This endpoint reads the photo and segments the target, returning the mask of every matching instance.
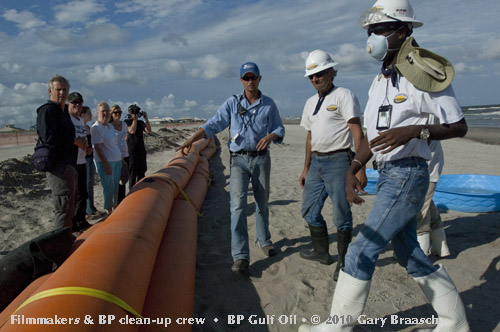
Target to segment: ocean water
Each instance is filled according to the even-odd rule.
[[[489,105],[485,106],[472,106],[462,107],[468,126],[473,127],[479,127],[500,128],[500,105]]]

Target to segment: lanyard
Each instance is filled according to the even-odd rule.
[[[314,116],[315,115],[318,113],[325,98],[328,95],[334,90],[335,86],[334,87],[333,83],[331,87],[326,93],[322,94],[318,92],[319,96],[319,98],[316,106],[314,111],[312,115]]]

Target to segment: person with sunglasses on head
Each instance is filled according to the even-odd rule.
[[[122,156],[122,164],[121,175],[118,192],[118,204],[124,199],[126,190],[126,184],[128,180],[128,173],[129,155],[127,141],[128,128],[126,123],[121,120],[122,111],[119,105],[116,104],[111,107],[111,119],[110,123],[115,130],[118,137],[118,141],[120,149]]]
[[[76,166],[79,147],[85,148],[86,138],[75,136],[75,129],[71,120],[66,102],[69,93],[70,85],[69,81],[61,75],[56,75],[49,79],[48,88],[49,100],[37,109],[37,129],[38,139],[40,143],[50,146],[50,155],[55,163],[54,167],[46,172],[48,184],[51,189],[54,206],[54,219],[56,228],[63,227],[68,227],[72,228],[75,208],[75,201],[77,186],[77,177]]]
[[[417,239],[417,215],[422,207],[429,184],[428,160],[432,157],[428,139],[439,140],[465,136],[467,125],[452,88],[453,68],[447,60],[425,49],[416,46],[411,36],[413,29],[424,25],[415,16],[408,0],[378,0],[371,8],[360,16],[359,24],[368,31],[367,49],[370,54],[383,63],[381,72],[372,82],[364,115],[366,133],[346,175],[346,196],[350,204],[361,204],[365,201],[357,194],[363,190],[355,175],[374,155],[379,173],[376,196],[371,210],[362,228],[349,246],[345,261],[345,266],[340,272],[333,297],[329,320],[314,326],[302,325],[298,331],[352,331],[367,302],[372,278],[379,255],[391,241],[397,261],[417,283],[438,315],[438,323],[433,332],[465,332],[470,331],[462,301],[456,287],[442,265],[435,266],[422,250]],[[431,115],[439,119],[439,124],[433,124]]]
[[[329,253],[329,238],[327,225],[321,214],[326,198],[330,197],[333,207],[333,222],[337,229],[337,239],[338,257],[333,279],[337,280],[340,268],[344,266],[344,257],[352,237],[352,213],[345,194],[345,176],[350,164],[352,156],[352,140],[357,149],[364,135],[361,126],[361,113],[358,99],[349,89],[335,86],[333,82],[338,72],[338,63],[334,62],[330,54],[322,50],[315,50],[308,55],[305,65],[305,75],[317,91],[305,104],[301,120],[301,126],[307,130],[305,162],[303,171],[299,178],[299,183],[303,187],[302,208],[301,213],[308,225],[311,237],[312,249],[301,251],[300,256],[305,259],[328,265],[334,263]],[[356,175],[364,187],[368,181],[363,167]]]
[[[231,138],[228,143],[231,155],[230,178],[231,243],[231,251],[233,259],[232,271],[246,275],[249,271],[249,243],[247,225],[247,199],[248,187],[251,180],[256,207],[256,228],[257,238],[256,242],[266,256],[276,256],[276,250],[273,246],[269,229],[269,210],[268,206],[270,182],[271,159],[268,148],[271,142],[282,143],[285,134],[285,130],[277,107],[272,99],[262,94],[258,87],[262,78],[258,66],[252,62],[247,62],[240,67],[240,81],[244,89],[242,93],[230,97],[221,105],[216,114],[203,125],[187,140],[177,149],[184,153],[188,152],[193,142],[203,138],[208,138],[229,127]]]
[[[73,222],[73,231],[77,232],[81,232],[92,226],[85,220],[88,194],[87,189],[87,174],[86,155],[92,152],[92,149],[86,141],[85,147],[79,147],[76,167],[77,173],[76,207]],[[87,132],[85,122],[81,115],[83,104],[83,96],[78,92],[71,92],[68,97],[68,111],[75,129],[75,133],[76,137],[82,137],[87,139]]]

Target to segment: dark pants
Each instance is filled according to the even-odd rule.
[[[132,189],[133,186],[144,177],[147,170],[146,156],[146,152],[136,153],[130,154],[129,159],[129,189]]]
[[[85,221],[88,194],[87,189],[87,177],[86,175],[87,171],[87,167],[86,163],[84,164],[80,164],[76,166],[77,176],[77,187],[76,196],[75,213],[73,221],[74,223],[76,222]]]

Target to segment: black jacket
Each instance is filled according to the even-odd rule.
[[[49,101],[37,109],[37,131],[40,142],[50,145],[52,147],[51,152],[53,156],[58,164],[68,164],[76,166],[78,151],[78,147],[74,144],[75,130],[66,106],[64,110],[62,110],[59,104],[49,100]]]

